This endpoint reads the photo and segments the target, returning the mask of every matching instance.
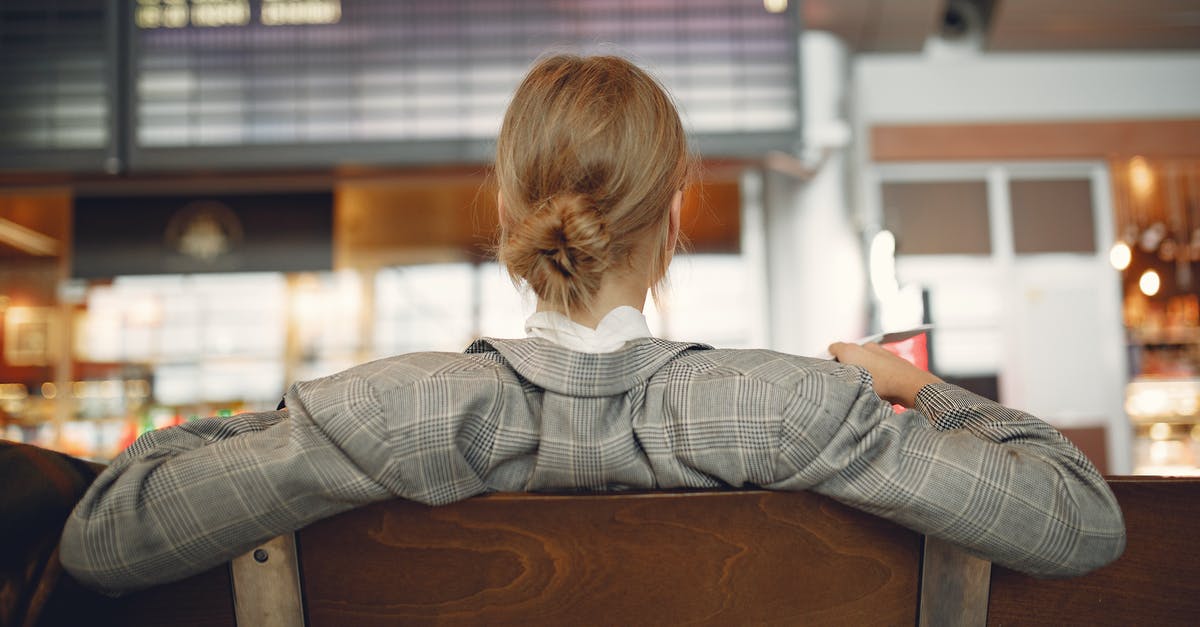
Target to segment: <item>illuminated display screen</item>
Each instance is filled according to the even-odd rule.
[[[715,152],[760,154],[767,148],[790,149],[798,137],[796,29],[790,14],[769,13],[760,0],[596,0],[564,3],[551,0],[468,0],[452,2],[389,0],[140,0],[133,9],[132,86],[134,165],[229,163],[252,159],[265,165],[354,161],[485,161],[510,94],[532,61],[547,51],[608,52],[630,57],[655,73],[673,92],[694,136],[731,138]],[[759,137],[754,145],[738,146],[736,137]],[[240,152],[232,147],[270,150]]]
[[[612,53],[630,57],[660,78],[673,93],[701,153],[711,156],[758,156],[772,149],[793,151],[800,142],[796,12],[771,13],[761,0],[462,0],[451,2],[398,0],[7,0],[0,5],[0,81],[0,168],[67,170],[144,171],[166,168],[316,166],[355,163],[488,162],[492,143],[513,88],[533,61],[548,52]]]
[[[250,24],[252,16],[251,3],[246,0],[138,0],[134,16],[135,24],[139,29],[201,27],[245,26]],[[335,24],[341,20],[341,0],[262,0],[257,15],[257,23],[270,26],[310,24]]]

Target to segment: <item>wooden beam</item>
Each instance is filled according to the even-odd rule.
[[[870,129],[872,159],[877,162],[903,161],[1046,159],[1092,159],[1141,155],[1163,158],[1200,157],[1200,119],[1167,120],[1056,121],[974,124],[877,125]]]

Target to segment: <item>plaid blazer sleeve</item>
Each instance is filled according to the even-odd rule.
[[[825,390],[822,410],[836,413],[824,417],[832,426],[818,449],[805,429],[785,419],[780,440],[780,480],[770,488],[810,489],[929,535],[949,540],[988,560],[1035,576],[1055,577],[1080,575],[1115,560],[1124,550],[1125,532],[1121,511],[1108,485],[1084,455],[1051,426],[1026,413],[1007,408],[949,384],[931,384],[919,391],[915,409],[898,414],[874,393],[869,373],[849,368],[848,373],[857,372],[857,380]]]
[[[108,594],[118,594],[190,576],[225,562],[269,538],[357,506],[392,497],[391,493],[349,456],[339,440],[372,437],[371,425],[381,421],[366,385],[352,377],[337,377],[296,385],[288,395],[288,409],[201,420],[144,434],[100,475],[69,517],[62,539],[61,558],[64,567],[82,583]],[[341,424],[313,418],[339,415]]]

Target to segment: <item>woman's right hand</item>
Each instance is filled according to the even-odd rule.
[[[864,368],[871,374],[875,391],[882,399],[907,407],[913,407],[917,393],[927,384],[943,382],[938,377],[915,366],[876,343],[861,345],[843,342],[837,342],[829,346],[829,352],[839,362]]]

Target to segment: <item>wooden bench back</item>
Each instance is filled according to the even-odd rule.
[[[473,625],[694,624],[911,624],[916,616],[921,540],[918,534],[815,495],[756,492],[683,493],[569,496],[494,495],[436,509],[399,501],[373,506],[309,526],[298,535],[309,625],[393,625],[407,622]]]
[[[1117,478],[1110,481],[1125,513],[1129,536],[1126,552],[1117,562],[1084,577],[1055,581],[1039,580],[995,566],[977,563],[943,544],[814,494],[748,491],[560,496],[527,494],[491,495],[439,509],[402,501],[380,503],[317,523],[295,534],[303,601],[293,620],[313,626],[425,624],[500,625],[793,624],[990,625],[1192,625],[1200,623],[1200,552],[1195,545],[1200,523],[1200,479]],[[236,625],[235,611],[275,602],[259,592],[232,594],[229,568],[217,568],[187,580],[127,597],[90,611],[119,625]],[[278,548],[271,544],[269,565],[280,565]],[[245,617],[240,624],[265,624]],[[254,566],[250,554],[238,561]]]
[[[1124,554],[1114,563],[1082,577],[1060,580],[1040,580],[997,566],[992,571],[988,613],[988,625],[1150,625],[1157,627],[1200,624],[1200,479],[1168,479],[1145,477],[1110,478],[1109,483],[1122,507],[1127,529],[1127,545]]]

